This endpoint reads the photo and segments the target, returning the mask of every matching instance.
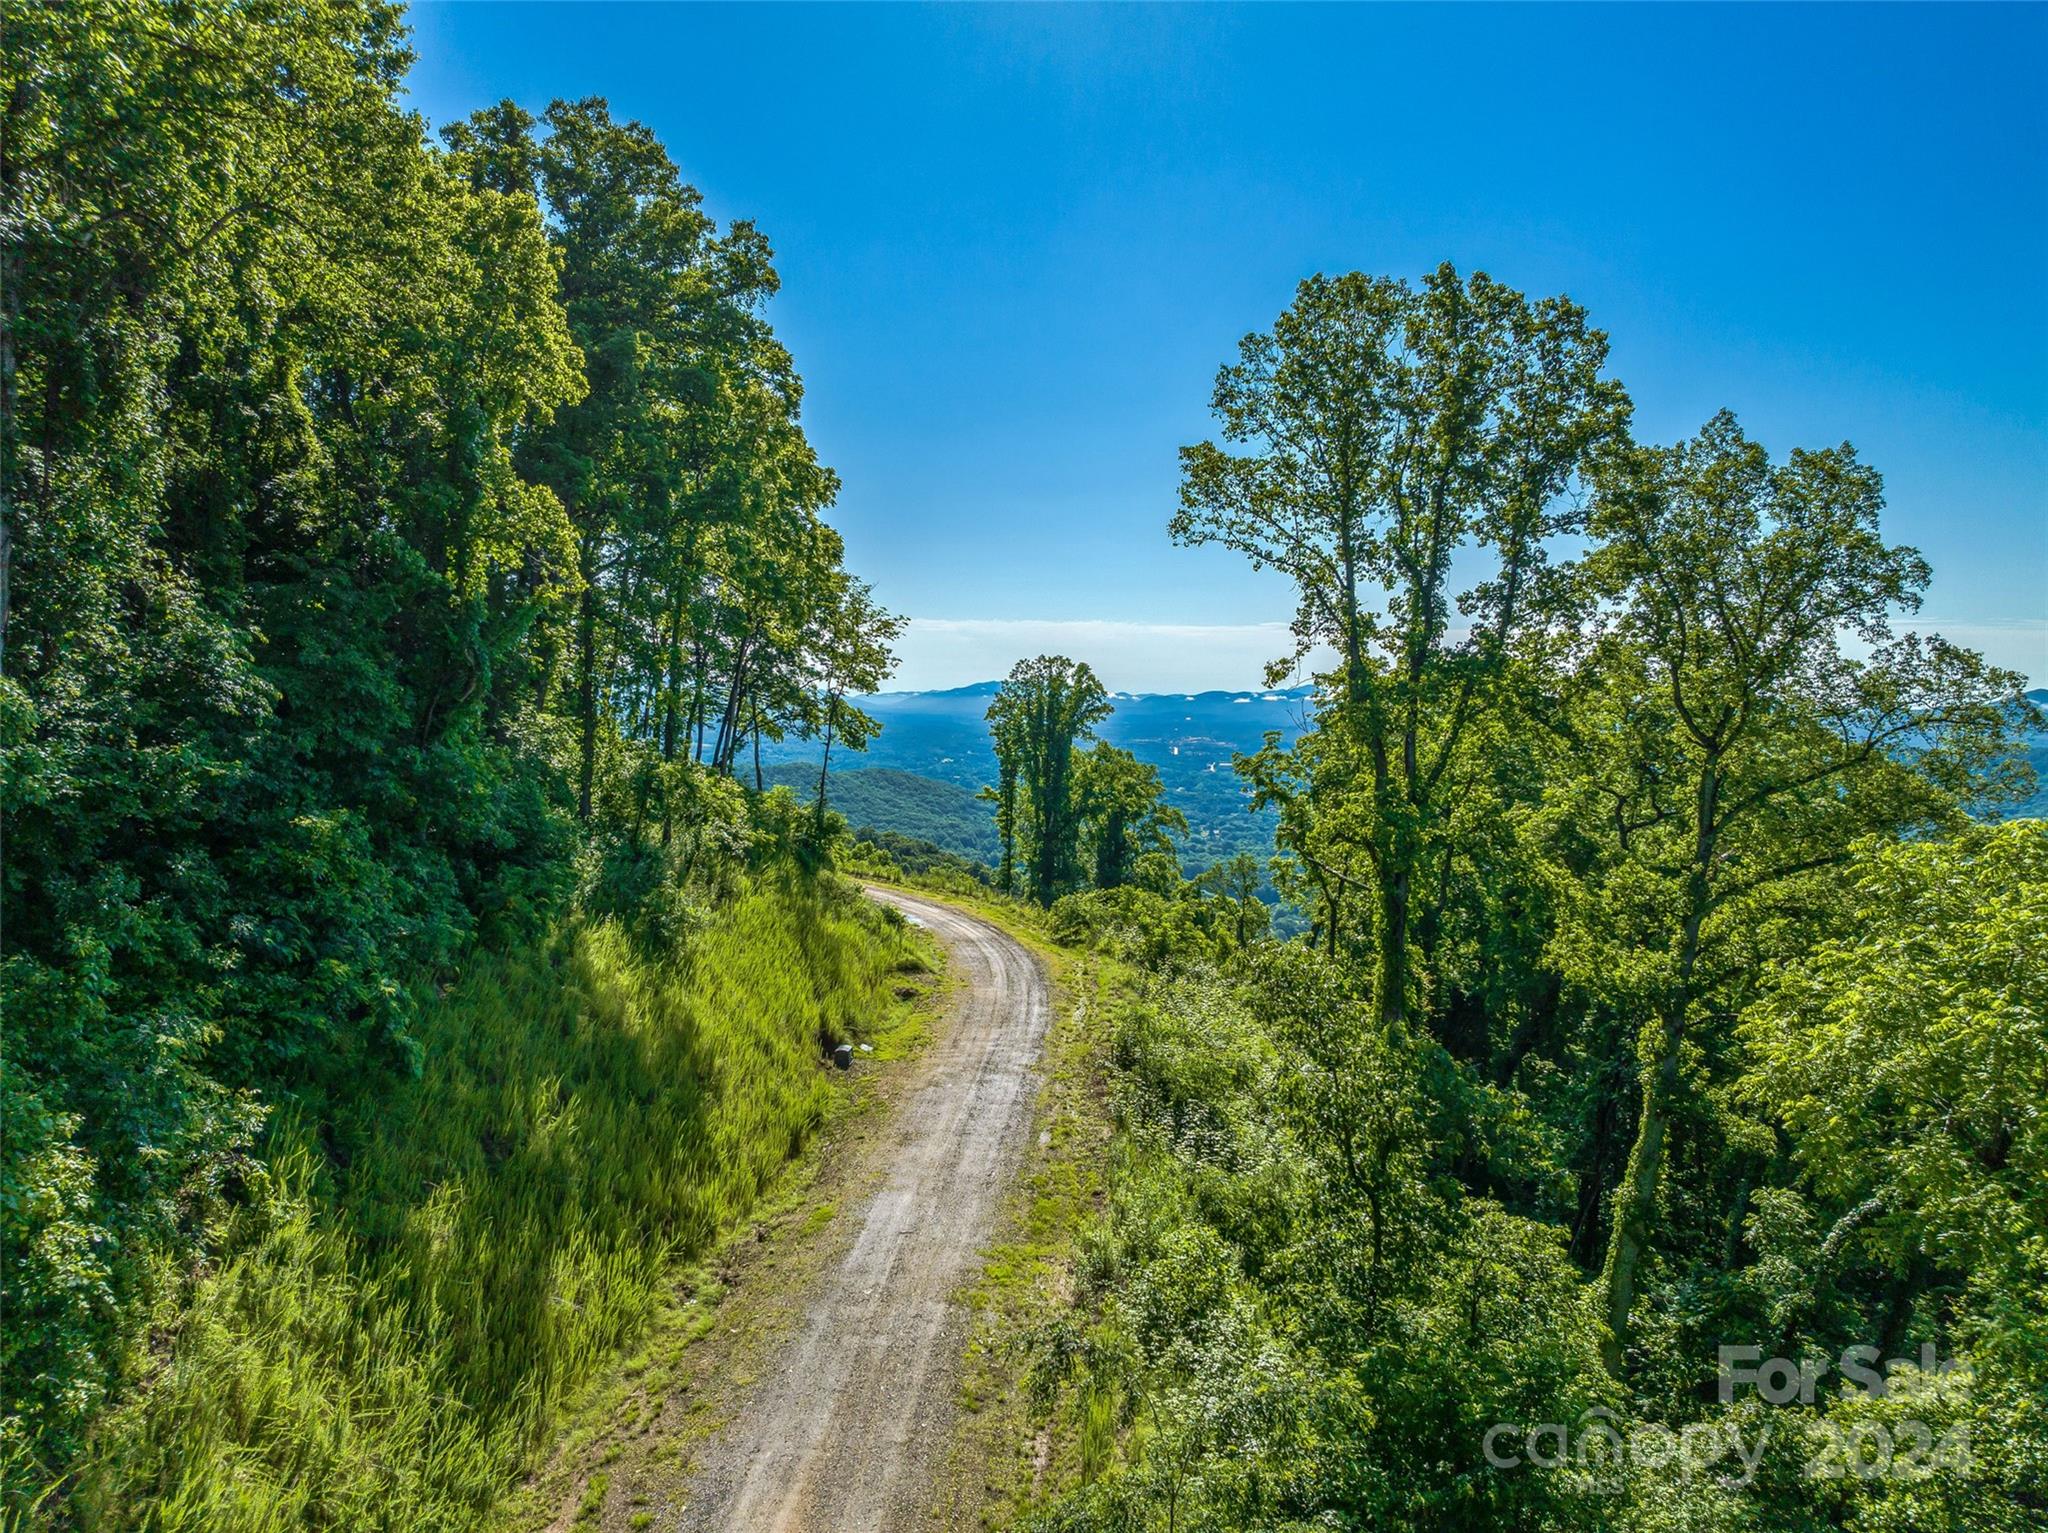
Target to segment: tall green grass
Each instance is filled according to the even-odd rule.
[[[308,1528],[468,1529],[480,1526],[547,1437],[557,1404],[643,1326],[673,1265],[741,1216],[825,1114],[834,1086],[818,1065],[820,1035],[857,1036],[889,1006],[887,976],[914,956],[900,929],[848,894],[786,887],[744,894],[666,959],[649,956],[612,923],[574,925],[537,950],[479,961],[433,1012],[422,1076],[337,1122],[282,1121],[209,1270],[164,1276],[148,1377],[101,1425],[81,1476],[46,1513],[81,1527],[241,1533]]]

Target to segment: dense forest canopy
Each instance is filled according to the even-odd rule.
[[[1312,924],[1285,944],[1227,920],[1227,876],[1069,877],[1053,891],[1053,932],[1141,966],[1112,1042],[1117,1133],[1110,1212],[1088,1239],[1076,1309],[1039,1338],[1036,1386],[1080,1436],[1083,1482],[1045,1517],[1047,1528],[2028,1528],[2042,1525],[2048,1444],[2048,1147],[2031,1104],[2048,1086],[2041,934],[2048,823],[2004,817],[2034,789],[2023,741],[2043,720],[2019,678],[1938,637],[1901,630],[1930,578],[1924,559],[1882,537],[1880,477],[1846,445],[1773,457],[1724,411],[1685,443],[1642,446],[1583,313],[1443,268],[1424,279],[1310,278],[1270,333],[1247,337],[1214,391],[1222,441],[1186,448],[1177,539],[1225,544],[1296,582],[1298,643],[1336,652],[1312,729],[1238,756],[1238,772],[1279,818],[1273,880]],[[1483,573],[1462,595],[1448,584],[1456,560]]]
[[[398,7],[368,0],[300,4],[38,5],[9,9],[5,101],[4,531],[0,568],[5,784],[5,1453],[29,1479],[60,1471],[108,1389],[133,1370],[134,1329],[169,1268],[204,1257],[281,1108],[340,1117],[419,1074],[422,1012],[472,949],[531,939],[571,909],[639,915],[780,848],[803,861],[829,826],[749,803],[735,779],[758,740],[824,732],[857,747],[870,725],[844,698],[880,685],[897,625],[848,571],[826,513],[837,487],[800,427],[801,381],[765,316],[777,283],[767,239],[745,220],[719,227],[653,135],[594,100],[557,101],[536,118],[507,102],[447,127],[438,148],[397,98],[409,57]]]

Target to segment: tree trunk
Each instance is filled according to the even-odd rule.
[[[15,505],[14,486],[16,462],[15,340],[22,266],[17,240],[9,239],[5,253],[0,253],[0,676],[4,676]],[[11,206],[14,174],[7,174]]]
[[[686,730],[691,743],[692,762],[702,761],[702,725],[707,665],[707,654],[701,638],[693,641],[693,682],[692,697]]]
[[[1637,1268],[1646,1245],[1654,1213],[1667,1125],[1667,1104],[1678,1077],[1679,1046],[1682,1030],[1673,1018],[1666,1017],[1663,1057],[1644,1082],[1642,1111],[1636,1139],[1623,1179],[1614,1197],[1614,1221],[1603,1276],[1606,1299],[1607,1336],[1603,1339],[1603,1358],[1610,1373],[1618,1377],[1623,1373]]]
[[[713,769],[730,776],[741,738],[743,710],[751,703],[749,673],[756,637],[751,631],[735,650],[727,686],[725,705],[722,711],[712,754]]]
[[[1683,1037],[1703,923],[1709,906],[1711,873],[1717,836],[1718,762],[1711,754],[1703,769],[1697,792],[1695,852],[1688,877],[1688,908],[1681,938],[1676,982],[1664,1008],[1662,1045],[1654,1068],[1644,1079],[1642,1113],[1628,1166],[1614,1200],[1614,1223],[1603,1275],[1607,1330],[1602,1352],[1609,1371],[1619,1378],[1624,1368],[1637,1269],[1651,1233],[1668,1123],[1668,1107],[1678,1084]]]
[[[1390,869],[1380,878],[1381,912],[1379,939],[1379,1019],[1385,1026],[1405,1023],[1408,973],[1409,877],[1407,868]]]
[[[682,604],[677,602],[672,611],[669,639],[665,654],[662,694],[661,752],[664,761],[672,761],[676,753],[677,719],[680,704]]]
[[[0,247],[0,676],[4,676],[16,505],[15,485],[17,470],[16,336],[21,312],[21,289],[24,273],[21,235],[17,233]],[[32,82],[33,71],[24,70],[17,76],[8,105],[6,131],[0,139],[0,203],[11,210],[17,206],[23,170],[9,150],[18,141],[15,129],[24,120],[38,90]],[[46,456],[43,472],[48,480],[49,466]]]
[[[832,735],[838,698],[834,692],[829,698],[823,740],[823,749],[816,804],[816,832],[821,839],[824,833],[827,808],[827,786]]]
[[[1001,847],[1000,885],[1005,894],[1015,894],[1015,822],[1016,778],[1015,770],[1012,766],[1001,769],[999,820]]]
[[[578,656],[580,745],[578,801],[580,820],[587,824],[592,817],[597,727],[596,698],[596,617],[594,588],[587,581],[580,599],[579,614],[579,652]]]

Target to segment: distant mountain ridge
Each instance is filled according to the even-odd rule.
[[[884,726],[865,754],[835,754],[832,800],[853,824],[915,836],[977,861],[995,856],[994,812],[972,795],[993,779],[995,764],[985,721],[986,708],[1002,683],[992,680],[950,689],[885,692],[854,700]],[[1156,767],[1169,797],[1191,822],[1182,860],[1191,874],[1240,850],[1271,856],[1274,814],[1247,810],[1243,786],[1232,769],[1232,756],[1259,749],[1270,731],[1290,743],[1312,722],[1315,690],[1298,688],[1110,695],[1116,711],[1100,728],[1101,736]],[[818,742],[792,741],[762,747],[770,780],[787,783],[806,796],[814,792]],[[2012,813],[2048,817],[2048,731],[2029,734],[2027,753],[2039,779],[2034,795]],[[2048,709],[2048,687],[2026,693],[2029,700]]]
[[[1245,791],[1231,767],[1234,754],[1258,750],[1271,732],[1290,742],[1312,723],[1314,688],[1299,686],[1285,689],[1209,690],[1192,693],[1112,693],[1113,714],[1099,728],[1100,736],[1157,768],[1168,797],[1191,822],[1182,860],[1190,873],[1245,849],[1264,859],[1272,854],[1273,813],[1249,811]],[[1002,683],[993,680],[951,689],[885,692],[853,700],[883,726],[866,752],[845,759],[847,777],[865,769],[895,770],[974,792],[993,780],[995,763],[984,714]],[[852,822],[922,836],[907,820],[953,819],[959,802],[936,792],[923,802],[908,784],[863,784],[859,806],[892,814],[891,822],[859,819],[852,798],[839,803]],[[763,744],[763,761],[817,763],[820,750],[815,740]],[[951,850],[979,857],[959,839],[923,836]]]

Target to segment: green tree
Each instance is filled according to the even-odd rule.
[[[1173,856],[1173,836],[1187,834],[1187,818],[1166,800],[1156,768],[1100,740],[1087,752],[1080,752],[1073,768],[1074,790],[1082,837],[1092,856],[1092,882],[1097,889],[1115,888],[1134,880],[1139,858],[1150,852]]]
[[[507,101],[443,131],[455,162],[480,186],[515,188],[541,201],[559,260],[561,300],[590,363],[590,396],[523,441],[522,464],[557,491],[574,524],[579,589],[572,614],[536,628],[533,692],[572,723],[578,812],[587,823],[608,814],[633,845],[658,821],[660,846],[671,844],[678,806],[700,800],[685,768],[700,764],[730,777],[745,747],[768,738],[830,734],[836,743],[865,740],[866,722],[845,708],[846,689],[879,681],[850,628],[842,542],[821,519],[837,494],[838,477],[818,462],[799,426],[802,381],[760,312],[778,284],[766,240],[743,219],[718,230],[655,137],[642,124],[614,120],[602,99],[555,103],[537,120]],[[868,601],[860,619],[883,617]]]
[[[816,824],[822,836],[827,808],[827,779],[835,728],[848,748],[861,750],[880,727],[871,717],[845,702],[849,693],[862,694],[876,691],[895,665],[890,646],[904,625],[904,620],[886,612],[873,599],[866,582],[846,580],[835,601],[819,613],[817,635],[811,651],[817,659],[816,716],[823,741],[816,804]]]
[[[1081,823],[1075,780],[1076,745],[1093,737],[1094,726],[1113,712],[1106,692],[1088,665],[1060,656],[1043,656],[1018,662],[988,710],[1000,785],[998,815],[1005,842],[1004,865],[1011,867],[1013,838],[1025,847],[1030,895],[1046,908],[1080,878],[1079,848]]]
[[[1307,909],[1313,941],[1335,959],[1356,925],[1371,919],[1367,907],[1374,892],[1370,815],[1362,796],[1347,790],[1357,774],[1348,749],[1352,738],[1343,730],[1318,728],[1304,734],[1290,747],[1281,745],[1278,733],[1269,733],[1261,750],[1237,758],[1236,770],[1250,788],[1252,808],[1277,810],[1275,882],[1283,894]]]
[[[1217,379],[1212,407],[1234,452],[1207,442],[1183,449],[1180,507],[1170,530],[1182,544],[1223,543],[1295,582],[1297,660],[1319,643],[1337,650],[1336,697],[1318,727],[1350,737],[1345,756],[1368,803],[1363,840],[1377,894],[1378,1006],[1384,1020],[1403,1019],[1410,1003],[1411,914],[1419,873],[1459,782],[1457,767],[1471,724],[1493,704],[1507,661],[1527,629],[1541,629],[1558,610],[1559,589],[1546,560],[1550,540],[1579,526],[1579,510],[1565,492],[1628,419],[1621,386],[1601,376],[1607,340],[1567,298],[1532,301],[1479,272],[1464,280],[1446,264],[1417,284],[1356,274],[1306,279],[1270,334],[1250,334]],[[1484,577],[1456,600],[1449,583],[1454,560],[1484,558]]]
[[[6,1309],[38,1320],[8,1362],[7,1437],[60,1457],[115,1374],[155,1250],[187,1243],[275,1097],[412,1068],[412,1016],[431,976],[484,921],[519,922],[558,879],[562,855],[543,767],[492,686],[534,612],[566,578],[567,525],[555,496],[519,476],[515,445],[583,388],[539,216],[531,201],[472,186],[427,147],[393,98],[407,57],[394,6],[334,0],[288,9],[204,4],[161,13],[91,1],[9,15],[7,123],[0,145],[9,221],[0,421],[6,566],[4,989],[9,1202],[34,1228],[9,1229]]]
[[[1229,924],[1234,945],[1241,950],[1268,930],[1272,917],[1258,895],[1264,880],[1257,860],[1249,853],[1242,852],[1209,868],[1194,881],[1197,887],[1225,905],[1229,912]]]
[[[1634,957],[1588,950],[1587,963],[1630,972],[1657,1020],[1643,1029],[1641,1099],[1633,1148],[1614,1203],[1603,1278],[1612,1367],[1621,1366],[1642,1252],[1652,1236],[1669,1118],[1695,1025],[1752,971],[1760,952],[1753,935],[1809,875],[1844,863],[1858,838],[1956,824],[1960,805],[2004,780],[2020,679],[1936,638],[1893,637],[1890,614],[1917,605],[1929,571],[1917,553],[1881,541],[1881,481],[1846,448],[1795,453],[1778,466],[1723,413],[1692,442],[1620,454],[1602,479],[1590,527],[1599,544],[1587,560],[1587,579],[1615,607],[1579,672],[1590,706],[1575,734],[1589,767],[1582,791],[1611,832],[1625,871],[1599,897],[1639,933]],[[1844,644],[1853,638],[1870,652],[1857,659]]]
[[[538,121],[507,101],[445,131],[455,162],[476,182],[540,199],[557,256],[561,302],[588,363],[588,395],[522,441],[521,466],[557,494],[573,525],[580,587],[568,637],[569,665],[560,696],[575,725],[578,814],[592,818],[605,723],[657,741],[661,759],[672,763],[703,718],[705,645],[685,631],[701,600],[714,529],[742,513],[750,453],[762,451],[761,430],[791,419],[797,390],[786,356],[755,312],[777,283],[764,246],[751,226],[739,222],[721,236],[661,145],[642,124],[616,122],[602,99],[554,102]],[[550,633],[540,686],[546,689],[558,643]],[[764,413],[748,407],[760,392],[778,401]],[[829,478],[810,493],[818,504],[831,500]]]
[[[2048,821],[2022,820],[1968,830],[1950,839],[1866,844],[1853,872],[1845,931],[1781,974],[1742,1024],[1751,1062],[1744,1089],[1784,1123],[1809,1186],[1836,1211],[1831,1247],[1857,1232],[1894,1274],[1924,1264],[1963,1275],[1973,1353],[2039,1398],[2048,1398],[2048,1319],[2034,1301],[2048,1286],[2048,1135],[2038,1104],[2048,1099]]]
[[[1020,802],[1020,776],[1024,751],[1023,720],[1020,711],[999,692],[986,714],[997,766],[997,783],[983,787],[976,797],[993,804],[1000,849],[996,883],[1005,894],[1017,893],[1017,851],[1022,806]]]
[[[390,1092],[421,1066],[419,1018],[473,944],[521,940],[561,914],[581,865],[628,874],[620,889],[584,888],[594,907],[673,906],[692,877],[706,895],[746,852],[748,805],[729,775],[741,741],[772,730],[865,732],[842,694],[877,680],[893,627],[849,577],[824,514],[837,488],[798,426],[801,384],[761,311],[776,282],[765,240],[742,220],[716,230],[653,136],[594,102],[558,103],[539,121],[508,102],[451,129],[437,150],[398,99],[408,55],[398,7],[373,0],[148,7],[87,0],[9,11],[0,155],[7,236],[0,253],[0,801],[8,841],[0,881],[5,1357],[0,1466],[53,1479],[129,1359],[154,1276],[204,1267],[279,1102],[320,1123]]]

